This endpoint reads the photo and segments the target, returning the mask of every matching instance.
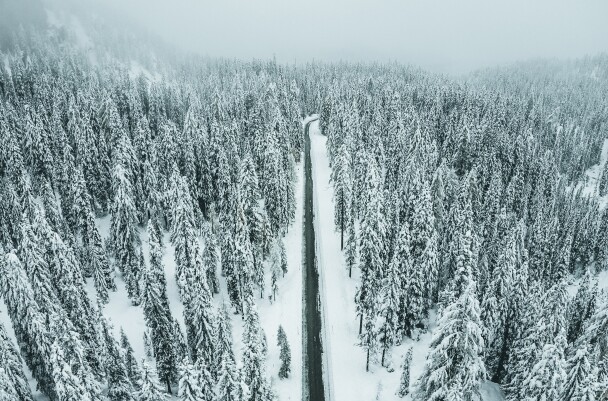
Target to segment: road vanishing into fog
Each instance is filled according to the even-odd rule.
[[[305,146],[304,166],[305,180],[304,219],[304,247],[303,292],[304,303],[303,312],[304,327],[303,334],[303,382],[303,401],[325,401],[323,377],[323,365],[322,361],[323,353],[321,338],[322,323],[320,307],[319,282],[315,251],[315,243],[313,197],[313,185],[311,165],[309,127],[317,119],[307,122],[304,128]]]

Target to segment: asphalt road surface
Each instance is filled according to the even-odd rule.
[[[304,375],[304,386],[303,397],[305,401],[325,401],[322,365],[323,350],[320,338],[322,326],[322,321],[319,307],[320,303],[319,292],[319,279],[316,262],[315,247],[315,237],[313,221],[313,184],[311,166],[309,128],[314,119],[305,125],[305,148],[304,169],[305,173],[304,228],[304,266],[303,273],[304,309],[303,313],[304,323]]]

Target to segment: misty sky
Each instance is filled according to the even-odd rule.
[[[113,8],[133,18],[141,25],[159,34],[169,42],[179,44],[183,49],[208,55],[243,59],[276,57],[280,61],[303,63],[310,60],[397,61],[417,65],[434,71],[458,73],[481,67],[540,57],[576,57],[608,51],[608,0],[428,0],[424,1],[390,0],[369,1],[355,0],[213,0],[106,0]]]

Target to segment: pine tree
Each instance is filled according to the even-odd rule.
[[[413,350],[411,346],[406,353],[402,367],[402,373],[399,387],[397,395],[402,398],[408,394],[409,394],[410,378],[410,371],[412,356],[412,352]]]
[[[283,379],[288,378],[291,371],[291,353],[287,338],[283,328],[280,325],[277,334],[277,339],[278,345],[280,349],[280,356],[281,366],[279,372],[279,378]]]
[[[384,247],[383,243],[385,226],[382,214],[380,209],[381,205],[381,196],[379,179],[375,164],[374,165],[373,161],[369,163],[367,180],[369,188],[365,196],[369,197],[361,223],[361,228],[359,234],[359,246],[360,254],[359,265],[361,272],[361,282],[357,291],[356,299],[357,303],[357,312],[360,318],[359,332],[361,335],[364,318],[371,322],[373,313],[374,303],[380,287],[379,278],[383,276],[382,268],[384,261]]]
[[[101,317],[101,330],[105,345],[105,366],[108,385],[108,397],[113,400],[120,401],[134,401],[135,390],[129,378],[127,368],[121,355],[119,345],[113,336],[111,327],[105,318]]]
[[[191,354],[195,362],[200,362],[204,365],[209,367],[212,363],[215,350],[216,322],[216,313],[212,303],[211,295],[204,279],[199,276],[198,280],[191,284],[192,290],[192,295],[190,300],[184,310],[184,316],[187,328],[187,336]]]
[[[485,368],[482,358],[484,345],[482,335],[482,327],[479,306],[475,292],[475,283],[471,278],[471,272],[463,272],[461,280],[463,287],[463,291],[456,300],[445,308],[439,319],[424,369],[418,383],[414,399],[432,401],[445,399],[453,387],[462,393],[463,400],[480,400],[479,386],[486,375]],[[461,381],[459,387],[452,384],[457,380]]]
[[[17,350],[10,340],[2,323],[0,323],[0,367],[0,400],[2,400],[2,388],[6,393],[6,400],[16,399],[26,401],[34,401],[29,384],[22,368],[23,362]]]
[[[159,233],[154,223],[150,220],[147,227],[150,253],[149,264],[145,266],[142,275],[141,298],[146,324],[151,331],[151,341],[156,363],[157,371],[162,382],[170,389],[171,384],[177,381],[177,360],[173,321],[169,307],[166,291],[166,281],[162,263],[162,250],[159,241]]]
[[[270,387],[265,376],[265,363],[266,345],[260,325],[255,305],[253,301],[253,295],[249,294],[246,299],[244,328],[243,335],[243,357],[242,368],[244,384],[249,388],[249,401],[266,401],[270,400]]]
[[[142,372],[141,379],[139,383],[139,390],[136,397],[138,401],[163,401],[167,400],[167,395],[162,390],[162,388],[158,381],[156,373],[152,367],[144,360],[142,363]]]
[[[185,360],[180,367],[180,375],[178,395],[180,401],[200,401],[205,399],[200,387],[199,376],[194,367],[189,361]]]
[[[589,358],[589,354],[586,345],[583,344],[567,362],[567,376],[563,387],[563,391],[560,399],[564,401],[579,400],[585,397],[585,389],[589,387],[594,388],[593,382],[595,380]]]
[[[55,386],[54,392],[57,399],[64,401],[90,401],[91,399],[77,376],[72,372],[72,368],[65,359],[64,356],[63,351],[55,341],[51,348],[51,358],[50,362],[53,367],[52,375]]]
[[[517,266],[516,231],[512,231],[506,239],[493,272],[493,278],[486,290],[482,304],[482,316],[485,328],[484,338],[487,345],[486,352],[486,364],[490,377],[499,382],[499,366],[503,363],[500,358],[504,359],[506,350],[510,348],[509,341],[511,337],[509,331],[512,327],[511,319],[512,298],[511,298]]]
[[[217,380],[215,391],[218,400],[227,401],[239,401],[243,399],[243,388],[240,376],[236,365],[234,353],[232,349],[233,342],[228,312],[228,310],[224,304],[222,311],[219,315],[217,337],[219,339],[216,348],[214,371],[216,372]]]
[[[215,234],[209,224],[205,224],[203,228],[203,241],[205,245],[202,254],[203,264],[206,272],[206,276],[210,290],[215,294],[219,293],[219,283],[216,272],[220,261],[217,240]]]
[[[358,261],[358,256],[357,239],[355,229],[354,218],[355,217],[351,216],[351,220],[348,225],[348,233],[345,252],[346,254],[346,263],[348,267],[349,277],[352,277],[352,268],[356,266]]]
[[[133,191],[132,184],[125,169],[122,165],[118,164],[114,167],[113,174],[113,184],[114,199],[112,205],[112,218],[110,242],[119,267],[127,284],[127,288],[130,299],[134,305],[139,305],[139,285],[140,273],[138,269],[136,245],[138,244],[139,239],[137,235],[136,225],[138,220]]]
[[[335,211],[334,216],[334,222],[336,229],[340,230],[341,236],[341,251],[344,247],[344,235],[347,223],[350,222],[350,207],[352,204],[351,194],[352,188],[352,182],[350,169],[351,159],[347,144],[342,144],[339,150],[338,156],[333,164],[331,180],[333,182]]]
[[[127,374],[131,382],[134,386],[136,390],[139,390],[139,384],[141,380],[141,373],[140,368],[134,355],[134,352],[127,337],[122,327],[120,332],[121,340],[120,344],[122,349],[123,357],[125,366],[127,370]]]
[[[87,262],[91,269],[97,296],[102,303],[106,304],[109,299],[108,291],[116,291],[116,286],[114,279],[114,271],[108,260],[99,232],[95,226],[93,215],[90,212],[87,216],[87,236],[88,240],[87,253]]]
[[[0,262],[0,266],[3,270],[0,276],[4,298],[13,326],[18,343],[25,361],[33,376],[42,390],[46,394],[54,394],[54,383],[52,375],[53,368],[50,362],[50,351],[53,339],[45,324],[45,317],[34,297],[34,293],[19,258],[14,252],[10,252],[3,256],[4,263]]]
[[[603,167],[601,176],[599,180],[599,184],[598,188],[599,194],[600,196],[604,196],[608,191],[608,163],[605,162]]]
[[[379,314],[380,320],[376,328],[378,340],[382,347],[382,352],[381,365],[385,367],[385,359],[386,353],[398,340],[399,318],[399,302],[402,296],[401,292],[402,286],[401,277],[398,270],[401,266],[401,262],[398,258],[394,258],[388,268],[381,292],[381,298],[379,308]]]
[[[556,344],[546,344],[543,348],[542,353],[539,360],[533,367],[523,385],[522,393],[525,401],[559,400],[562,393],[564,383],[566,379],[565,364],[561,342],[565,342],[565,339],[561,333],[562,338],[556,340]]]
[[[591,269],[587,269],[585,274],[582,279],[578,290],[572,302],[569,304],[568,315],[569,326],[568,331],[568,342],[571,343],[575,342],[582,333],[584,327],[584,323],[592,316],[595,311],[595,307],[597,294],[597,283],[594,279]]]

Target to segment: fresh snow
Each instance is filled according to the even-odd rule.
[[[408,348],[413,347],[411,369],[410,390],[413,390],[415,382],[422,371],[431,341],[436,318],[434,311],[430,312],[430,331],[421,334],[418,341],[407,339],[387,356],[388,364],[394,371],[390,372],[375,362],[370,363],[370,372],[365,372],[366,353],[364,348],[358,345],[358,333],[359,321],[356,314],[355,296],[356,286],[359,281],[359,269],[353,269],[351,278],[349,278],[344,256],[340,249],[340,234],[334,228],[334,212],[333,189],[330,183],[331,172],[326,146],[327,138],[320,133],[318,120],[310,125],[311,153],[314,195],[314,218],[321,297],[324,329],[323,344],[326,357],[325,369],[329,392],[325,397],[329,400],[363,401],[376,400],[388,401],[411,400],[411,396],[400,398],[396,395],[401,375],[401,365]],[[487,401],[503,401],[504,397],[498,385],[487,381],[481,388],[482,400]]]

